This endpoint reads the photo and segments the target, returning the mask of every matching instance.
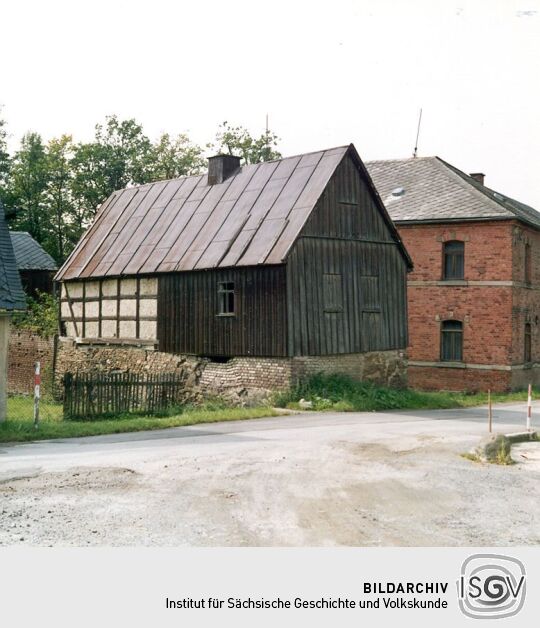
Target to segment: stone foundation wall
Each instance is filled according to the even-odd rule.
[[[406,386],[406,363],[402,352],[394,351],[328,356],[285,358],[240,357],[222,363],[192,356],[173,355],[142,348],[131,347],[80,345],[64,337],[60,340],[57,362],[57,377],[61,377],[65,372],[112,371],[127,371],[143,373],[175,372],[181,374],[185,379],[187,398],[196,401],[205,397],[220,396],[236,403],[247,403],[267,398],[271,392],[287,389],[301,378],[320,372],[346,374],[357,380],[369,380],[381,384],[399,387]]]
[[[405,353],[400,350],[336,355],[328,356],[308,356],[296,357],[292,359],[293,376],[295,380],[319,373],[338,373],[347,375],[357,381],[370,381],[377,384],[397,388],[407,387],[407,365]]]
[[[199,387],[199,380],[205,365],[203,361],[191,356],[178,356],[135,347],[103,346],[88,345],[75,343],[72,338],[60,338],[57,357],[56,374],[57,381],[67,372],[75,373],[100,372],[122,372],[129,371],[133,373],[177,373],[183,377],[186,389],[186,401],[199,402],[202,396]]]
[[[54,347],[54,339],[42,337],[27,330],[19,330],[12,327],[8,345],[8,394],[33,394],[34,382],[34,366],[36,361],[40,360],[43,380],[44,384],[52,374]]]

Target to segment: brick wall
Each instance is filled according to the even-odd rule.
[[[421,280],[442,280],[442,243],[449,240],[460,240],[465,242],[465,266],[464,273],[467,280],[483,281],[481,280],[512,280],[513,254],[512,243],[515,224],[511,221],[487,221],[475,223],[463,223],[455,225],[398,225],[399,232],[414,262],[414,271],[408,275],[408,281]]]
[[[52,367],[54,347],[54,338],[44,338],[29,331],[11,328],[8,353],[8,394],[29,394],[33,393],[34,379],[34,365],[36,361],[40,360],[44,383],[46,383],[52,372]]]
[[[513,291],[512,324],[513,337],[512,348],[512,364],[522,364],[524,360],[524,349],[525,343],[524,339],[525,323],[531,323],[531,355],[533,363],[540,363],[540,233],[532,229],[515,224],[513,232],[513,264],[514,272],[513,277],[516,284]],[[526,244],[530,244],[531,258],[531,280],[529,284],[525,283],[524,261]]]
[[[505,392],[513,386],[513,372],[509,371],[468,369],[464,368],[435,368],[421,367],[410,365],[408,371],[409,386],[414,389],[433,390],[467,391],[471,392],[492,390],[494,392]]]
[[[399,231],[416,267],[408,277],[409,359],[414,363],[409,366],[409,386],[423,389],[484,390],[488,387],[498,390],[508,389],[514,380],[510,371],[490,370],[489,366],[512,366],[515,352],[513,337],[522,323],[515,323],[515,287],[510,284],[521,271],[515,270],[524,262],[515,256],[516,223],[511,221],[494,221],[455,225],[400,225]],[[476,365],[484,365],[486,369],[447,368],[442,365],[426,366],[414,366],[415,361],[440,363],[440,324],[448,318],[463,322],[463,362]],[[464,279],[472,284],[442,282],[443,243],[449,240],[462,240],[465,244],[465,258]]]

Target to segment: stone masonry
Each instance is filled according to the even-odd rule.
[[[251,403],[268,397],[270,393],[288,388],[301,378],[320,372],[346,374],[357,380],[367,380],[400,388],[406,385],[406,362],[402,351],[373,352],[364,354],[348,354],[336,356],[311,356],[289,358],[238,357],[225,362],[216,362],[194,356],[174,355],[143,348],[76,344],[72,339],[62,338],[59,344],[57,363],[57,378],[68,372],[80,372],[99,371],[103,372],[126,371],[145,373],[180,373],[184,377],[188,400],[199,401],[204,398],[219,396],[235,403]]]

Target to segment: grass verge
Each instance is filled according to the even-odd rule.
[[[344,375],[330,375],[318,374],[304,381],[289,391],[276,395],[275,406],[296,409],[301,408],[300,400],[311,402],[313,410],[352,411],[367,411],[407,409],[443,409],[478,406],[487,403],[487,393],[427,392],[405,389],[401,390],[381,387],[365,382],[357,382]],[[492,402],[523,401],[527,399],[526,390],[504,394],[492,394]]]
[[[171,416],[160,417],[140,416],[123,416],[106,420],[84,421],[62,421],[61,408],[59,412],[50,412],[41,421],[38,429],[34,429],[33,420],[29,418],[11,418],[8,405],[8,419],[0,424],[0,443],[33,441],[38,440],[87,436],[141,431],[224,421],[242,420],[265,417],[277,416],[278,412],[269,407],[238,408],[220,407],[213,404],[206,407],[186,407],[181,413]]]

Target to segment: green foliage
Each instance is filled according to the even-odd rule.
[[[289,391],[277,395],[274,401],[278,407],[300,408],[299,401],[303,399],[312,402],[313,410],[354,411],[375,411],[405,409],[440,409],[460,407],[469,407],[487,403],[487,395],[483,393],[471,394],[452,392],[425,392],[406,389],[393,389],[377,386],[368,382],[357,382],[344,375],[338,374],[317,374],[301,382]],[[491,395],[494,402],[526,399],[526,393],[522,391],[505,395]]]
[[[44,337],[50,337],[57,333],[58,327],[58,312],[59,304],[57,299],[52,295],[45,293],[39,293],[37,300],[28,296],[27,303],[27,311],[22,313],[16,313],[13,317],[12,322],[14,327],[18,329],[26,329]]]
[[[10,170],[11,162],[10,156],[7,147],[7,135],[6,122],[0,117],[0,202],[5,204],[7,200],[7,189],[6,187]]]
[[[49,227],[49,218],[44,209],[48,179],[48,171],[45,147],[39,134],[30,131],[22,139],[20,149],[15,153],[11,168],[9,185],[11,200],[15,210],[14,227],[27,232],[39,242],[44,243],[47,238]]]
[[[80,231],[73,228],[73,215],[72,184],[73,176],[71,165],[74,149],[71,136],[64,135],[57,139],[53,139],[48,143],[46,156],[47,162],[47,185],[45,193],[45,209],[49,219],[48,236],[44,241],[45,247],[54,258],[61,261],[67,256],[67,252],[73,246],[80,236]]]
[[[191,143],[188,136],[183,134],[173,137],[166,133],[161,135],[159,139],[152,147],[149,158],[148,176],[150,180],[162,180],[173,179],[182,176],[199,174],[206,166],[206,161],[203,157],[203,149],[199,146]]]
[[[238,156],[242,158],[245,164],[252,164],[280,158],[281,154],[275,149],[279,140],[278,136],[273,132],[268,130],[258,137],[253,137],[248,130],[241,126],[231,126],[226,120],[220,127],[216,136],[216,143],[213,147],[219,152]]]
[[[268,407],[237,408],[209,407],[184,408],[181,414],[162,418],[156,417],[139,417],[129,416],[106,420],[88,421],[62,421],[62,404],[47,403],[42,409],[43,418],[37,430],[34,428],[32,416],[33,408],[33,401],[31,397],[10,397],[8,401],[8,419],[0,424],[0,443],[29,441],[56,438],[76,437],[160,429],[204,423],[250,419],[277,416],[277,412]]]
[[[71,135],[63,135],[44,144],[40,135],[32,132],[23,137],[18,151],[11,158],[7,150],[5,121],[0,118],[0,200],[4,202],[11,228],[28,231],[60,264],[66,259],[85,229],[89,226],[100,206],[111,193],[127,186],[200,173],[206,166],[202,147],[191,142],[186,134],[172,136],[164,132],[155,143],[145,135],[142,125],[133,119],[122,120],[113,114],[96,126],[94,138],[89,142],[74,143]],[[217,133],[218,147],[212,148],[241,155],[247,164],[280,157],[275,148],[278,137],[269,131],[254,139],[244,127],[232,127],[225,122]]]

